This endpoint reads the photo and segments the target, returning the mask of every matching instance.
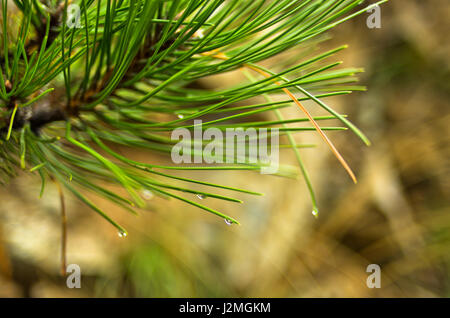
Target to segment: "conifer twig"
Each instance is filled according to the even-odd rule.
[[[60,183],[55,179],[53,179],[57,187],[59,195],[60,200],[61,220],[61,266],[60,271],[62,276],[66,276],[67,260],[67,220],[64,193]]]

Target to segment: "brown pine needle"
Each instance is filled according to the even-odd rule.
[[[282,89],[304,113],[308,118],[322,138],[330,148],[332,152],[347,172],[352,179],[354,183],[358,183],[355,175],[350,167],[331,141],[323,131],[311,115],[307,110],[290,91],[286,88],[282,88]],[[244,64],[242,66],[257,72],[267,78],[271,78],[270,74],[258,68],[248,64]],[[219,59],[228,60],[228,58],[225,54],[215,51],[210,52],[212,53],[203,53],[203,55],[210,56],[214,57]],[[274,82],[281,87],[281,83],[278,81]]]

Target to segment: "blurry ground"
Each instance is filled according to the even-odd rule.
[[[55,189],[50,184],[43,200],[37,199],[39,185],[27,175],[15,180],[8,189],[0,189],[0,296],[64,297],[68,296],[127,297],[214,297],[218,296],[305,297],[331,297],[450,296],[450,288],[449,129],[449,26],[450,6],[446,0],[393,0],[382,8],[382,29],[366,28],[366,14],[334,30],[332,40],[323,46],[333,47],[347,42],[351,47],[339,56],[347,66],[362,66],[366,69],[361,82],[369,87],[368,92],[327,100],[331,105],[350,116],[357,125],[369,135],[373,145],[367,149],[350,132],[330,134],[357,174],[360,183],[353,185],[343,170],[313,133],[301,137],[307,142],[318,142],[319,148],[301,150],[318,195],[321,214],[318,220],[312,217],[309,199],[303,182],[249,173],[195,173],[198,178],[266,193],[265,197],[257,198],[242,195],[243,205],[210,202],[241,221],[242,225],[229,227],[222,220],[178,202],[154,198],[149,211],[136,218],[119,211],[107,203],[102,204],[130,233],[127,238],[120,238],[110,225],[75,201],[68,201],[69,232],[68,262],[80,264],[83,276],[81,290],[70,290],[65,287],[65,280],[59,276],[60,242],[59,204]],[[368,289],[366,267],[374,262],[382,268],[382,289]],[[283,156],[289,163],[290,157],[288,150]],[[144,160],[146,154],[135,154]],[[294,108],[284,113],[298,111]]]

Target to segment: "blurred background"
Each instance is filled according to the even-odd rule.
[[[183,173],[178,174],[266,193],[263,197],[240,196],[244,204],[216,202],[207,198],[208,204],[238,219],[242,226],[228,226],[220,219],[183,203],[154,197],[137,218],[119,210],[106,201],[98,204],[129,230],[128,238],[120,238],[110,224],[67,195],[68,231],[67,261],[80,266],[82,271],[82,289],[67,289],[64,278],[59,275],[61,234],[59,198],[56,189],[49,184],[43,199],[37,199],[40,185],[37,180],[25,174],[0,191],[0,297],[450,297],[450,180],[449,176],[450,140],[449,84],[450,48],[449,34],[450,3],[445,0],[391,0],[381,8],[382,29],[369,29],[366,25],[368,13],[334,29],[331,40],[320,45],[323,50],[349,43],[349,48],[337,56],[348,66],[365,67],[361,82],[369,91],[326,100],[336,109],[346,114],[369,136],[373,145],[367,148],[350,132],[330,132],[329,135],[357,174],[359,182],[355,186],[315,133],[298,134],[299,141],[318,144],[316,148],[300,149],[316,190],[320,214],[317,219],[312,216],[310,200],[303,180],[284,179],[249,172]],[[366,285],[368,264],[381,265],[381,289],[369,289]],[[230,74],[207,84],[232,82],[238,74]],[[165,159],[136,152],[135,157],[149,161],[161,161]],[[288,150],[283,150],[283,162],[295,164],[294,156]],[[283,112],[286,116],[299,110],[293,107]],[[315,104],[306,104],[314,112]]]

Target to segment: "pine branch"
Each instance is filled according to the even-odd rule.
[[[255,195],[254,191],[178,177],[173,170],[259,170],[265,163],[235,162],[226,165],[200,166],[166,165],[134,161],[116,152],[114,146],[169,154],[175,143],[168,135],[177,128],[195,129],[194,119],[203,119],[203,128],[215,128],[221,131],[232,127],[263,128],[278,127],[281,136],[286,136],[289,144],[280,146],[294,151],[311,195],[313,210],[317,211],[316,201],[306,168],[301,161],[299,147],[292,134],[315,130],[327,141],[336,156],[354,178],[350,168],[323,131],[350,129],[368,145],[368,139],[344,115],[335,111],[322,100],[328,97],[347,94],[364,88],[355,85],[358,68],[337,69],[341,64],[328,60],[345,46],[326,52],[318,52],[316,48],[325,32],[365,11],[366,6],[357,10],[361,0],[283,0],[277,1],[255,0],[187,0],[171,1],[149,0],[114,0],[44,1],[14,0],[15,7],[7,0],[2,0],[0,60],[0,139],[0,182],[4,183],[15,175],[17,169],[29,169],[42,179],[41,196],[48,178],[53,179],[110,222],[122,233],[127,232],[84,195],[82,190],[91,192],[110,200],[130,212],[145,205],[145,190],[165,198],[174,198],[224,218],[229,223],[239,223],[235,219],[186,197],[193,194],[237,203],[242,202],[230,196],[214,194],[213,190],[195,191],[172,181],[197,184],[213,189],[218,188]],[[213,90],[199,87],[197,80],[243,68],[254,70],[255,76],[232,87]],[[262,66],[262,62],[271,64],[271,58],[295,51],[298,60],[284,60],[281,70],[277,65]],[[310,100],[328,112],[328,116],[315,116],[304,108],[300,102]],[[69,27],[68,4],[79,5],[79,27]],[[104,181],[119,185],[127,190],[128,196],[121,196],[100,186]],[[301,108],[298,118],[284,119],[281,109],[292,106]],[[322,122],[332,119],[340,121],[344,127],[323,126]],[[292,177],[292,167],[282,166],[278,174]],[[281,102],[271,98],[282,92],[287,94]],[[253,103],[255,97],[264,97],[265,103]],[[274,111],[277,121],[264,117]],[[297,126],[302,122],[310,122],[310,127]]]

